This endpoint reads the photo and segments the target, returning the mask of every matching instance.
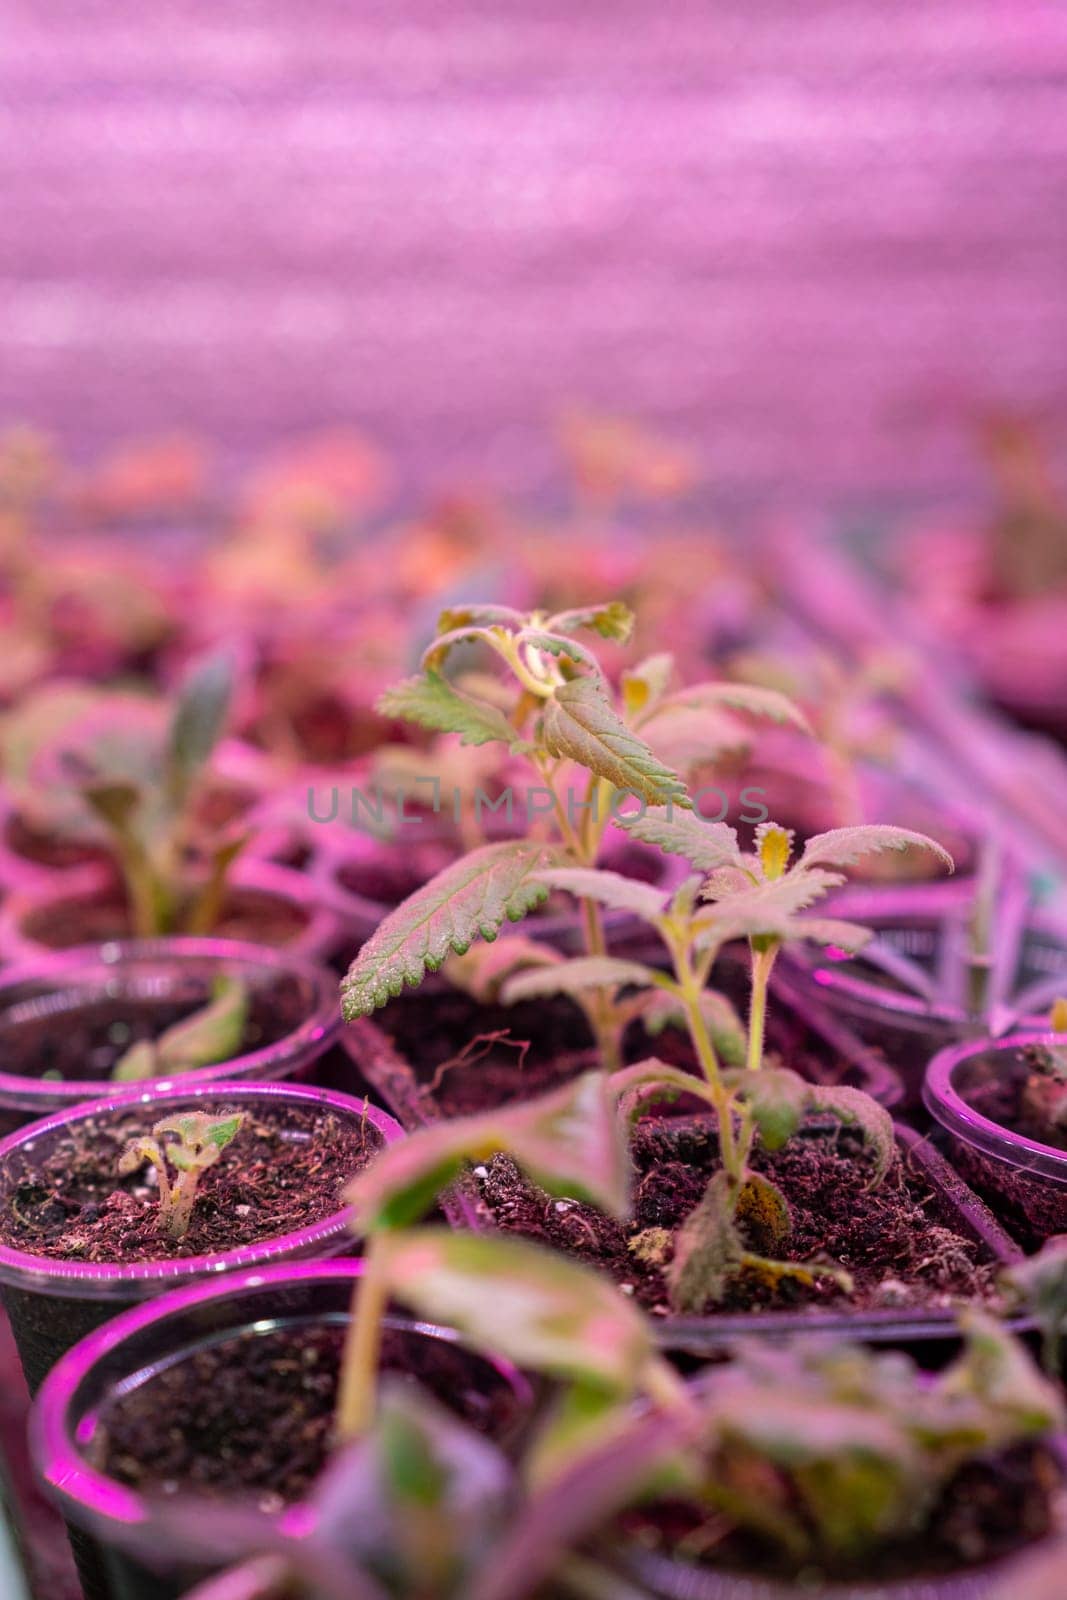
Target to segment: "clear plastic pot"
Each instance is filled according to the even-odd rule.
[[[47,880],[14,887],[0,908],[0,957],[7,961],[23,961],[79,945],[125,940],[131,931],[123,893],[112,869],[102,864],[74,868]],[[341,930],[339,914],[327,904],[311,879],[301,873],[265,860],[238,860],[229,875],[217,936],[235,936],[313,958],[328,956],[335,949]]]
[[[211,999],[212,982],[219,977],[239,978],[249,989],[255,1018],[257,1003],[264,1008],[263,1042],[235,1057],[182,1075],[182,1083],[194,1085],[215,1079],[275,1079],[299,1074],[329,1047],[340,1026],[335,976],[327,969],[290,952],[215,938],[173,938],[119,942],[45,954],[0,973],[0,1136],[28,1122],[115,1093],[116,1084],[87,1063],[78,1075],[55,1080],[13,1069],[24,1056],[43,1074],[74,1030],[83,1029],[90,1038],[106,1039],[112,1028],[163,1027]],[[284,1010],[292,1019],[273,1036],[271,1014]],[[149,1080],[142,1088],[165,1088],[164,1080]],[[104,1045],[109,1061],[116,1051]]]
[[[990,1113],[993,1098],[1000,1104],[1015,1084],[1021,1083],[1028,1071],[1024,1052],[1033,1045],[1053,1045],[1067,1050],[1067,1036],[1042,1032],[1017,1033],[998,1041],[984,1039],[962,1043],[941,1051],[929,1064],[922,1095],[927,1109],[951,1137],[953,1162],[1026,1246],[1033,1248],[1055,1234],[1067,1232],[1067,1152],[1014,1131]]]
[[[354,1248],[348,1208],[342,1208],[315,1223],[260,1242],[211,1255],[121,1263],[93,1263],[40,1256],[7,1246],[0,1246],[0,1288],[31,1394],[52,1366],[78,1340],[124,1309],[177,1286],[280,1261],[331,1256]],[[403,1136],[394,1119],[368,1102],[327,1090],[301,1085],[221,1081],[193,1087],[180,1082],[159,1090],[131,1091],[86,1104],[20,1129],[0,1143],[0,1206],[6,1205],[12,1189],[50,1143],[78,1122],[99,1121],[141,1103],[150,1108],[152,1119],[203,1106],[252,1109],[288,1105],[328,1111],[336,1117],[372,1129],[384,1146]]]
[[[362,1262],[351,1260],[266,1267],[228,1280],[191,1286],[129,1312],[84,1339],[59,1362],[40,1391],[31,1420],[31,1447],[38,1472],[69,1524],[84,1537],[75,1542],[84,1575],[98,1586],[86,1588],[86,1600],[173,1600],[204,1572],[182,1567],[181,1555],[154,1526],[152,1502],[94,1465],[94,1442],[99,1440],[110,1400],[152,1381],[158,1373],[231,1336],[268,1337],[279,1329],[346,1325]],[[528,1382],[508,1363],[467,1351],[449,1331],[391,1316],[384,1357],[392,1366],[424,1365],[427,1351],[442,1364],[443,1401],[468,1393],[478,1409],[472,1418],[506,1446],[517,1438],[529,1417],[534,1395]],[[148,1549],[158,1554],[163,1573],[148,1572],[142,1564]],[[280,1512],[283,1525],[300,1526],[301,1508]],[[406,1350],[416,1358],[406,1363]]]

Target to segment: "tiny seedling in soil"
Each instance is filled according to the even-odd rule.
[[[118,1166],[119,1175],[130,1175],[147,1163],[155,1169],[159,1191],[159,1226],[173,1239],[182,1240],[188,1231],[201,1175],[219,1160],[223,1151],[237,1135],[244,1121],[244,1112],[214,1118],[207,1113],[195,1112],[162,1119],[153,1126],[152,1136],[131,1140],[121,1155]],[[170,1172],[171,1166],[177,1175],[172,1179]]]
[[[168,1028],[156,1038],[136,1042],[115,1062],[111,1076],[117,1081],[134,1081],[178,1075],[225,1061],[238,1053],[249,1015],[250,997],[248,986],[238,979],[220,975],[213,983],[211,1001],[199,1010]]]
[[[205,826],[200,806],[208,764],[224,729],[233,691],[233,668],[228,656],[208,657],[193,668],[170,711],[148,699],[113,691],[77,691],[77,700],[43,694],[38,708],[23,706],[5,732],[5,750],[17,749],[25,769],[21,780],[29,808],[42,804],[45,816],[62,799],[62,827],[69,835],[95,841],[107,838],[120,869],[135,934],[140,937],[211,931],[221,911],[227,871],[246,842],[246,835],[227,827],[217,833]]]

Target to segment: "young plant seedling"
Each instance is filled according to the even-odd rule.
[[[189,1228],[198,1185],[203,1172],[217,1163],[223,1151],[238,1134],[245,1120],[244,1112],[214,1117],[201,1111],[162,1119],[154,1125],[151,1137],[139,1137],[128,1142],[119,1160],[119,1175],[130,1175],[148,1162],[157,1174],[160,1202],[159,1220],[161,1229],[176,1241],[184,1238]],[[175,1169],[176,1177],[172,1180],[169,1168]]]
[[[606,828],[627,795],[647,804],[691,808],[684,773],[747,740],[736,712],[807,726],[801,714],[777,692],[714,681],[673,690],[671,657],[655,655],[622,676],[621,694],[616,697],[592,651],[574,637],[581,631],[624,643],[632,634],[633,615],[618,601],[549,615],[475,604],[446,611],[423,661],[423,672],[384,694],[377,709],[384,715],[408,720],[436,733],[454,733],[467,745],[500,744],[512,757],[524,757],[538,785],[529,790],[526,821],[533,824],[542,801],[556,831],[552,841],[529,837],[480,846],[440,873],[382,922],[352,965],[342,989],[346,1020],[367,1013],[438,968],[450,953],[464,953],[476,937],[493,940],[507,921],[516,921],[547,899],[549,890],[536,876],[547,865],[595,866]],[[507,670],[504,678],[451,681],[445,671],[455,651],[481,648]],[[578,894],[586,955],[601,958],[607,950],[599,901]],[[589,1008],[603,1056],[609,1060],[613,1046],[602,997],[592,993]]]
[[[250,996],[248,986],[237,978],[221,976],[212,984],[212,998],[205,1006],[167,1029],[155,1039],[137,1041],[114,1064],[111,1076],[116,1081],[136,1081],[182,1074],[227,1060],[239,1050],[249,1012]]]
[[[61,825],[72,834],[99,840],[101,833],[109,840],[122,873],[136,936],[151,937],[174,932],[209,932],[217,919],[227,872],[246,840],[232,833],[204,839],[195,814],[206,768],[225,725],[233,688],[233,665],[226,655],[209,657],[195,666],[170,710],[132,694],[47,685],[34,706],[24,707],[7,720],[4,745],[31,813],[41,803],[45,819],[61,805]],[[190,872],[193,849],[207,860],[206,876]]]
[[[687,1027],[702,1079],[653,1061],[615,1072],[613,1080],[630,1108],[652,1099],[697,1093],[709,1103],[717,1120],[722,1167],[674,1241],[668,1276],[675,1310],[694,1311],[721,1297],[729,1278],[743,1270],[808,1282],[821,1273],[847,1284],[847,1274],[817,1263],[789,1263],[745,1248],[744,1235],[758,1237],[771,1252],[781,1248],[792,1230],[788,1201],[775,1184],[750,1166],[756,1138],[771,1152],[786,1144],[808,1111],[821,1110],[861,1127],[876,1153],[873,1182],[885,1177],[894,1147],[891,1121],[881,1106],[857,1089],[811,1085],[787,1068],[765,1066],[764,1048],[769,980],[778,953],[786,943],[811,939],[853,952],[870,936],[868,930],[837,919],[800,915],[845,880],[837,869],[876,849],[923,847],[952,862],[935,842],[906,830],[880,826],[836,830],[811,838],[797,861],[791,862],[792,836],[773,822],[759,826],[755,854],[742,853],[734,829],[666,808],[619,820],[631,835],[685,858],[705,876],[691,876],[667,903],[659,890],[597,869],[555,868],[536,874],[547,885],[631,911],[658,933],[670,957],[670,973],[630,960],[584,958],[542,964],[506,979],[500,993],[504,1003],[564,993],[583,1005],[592,986],[608,997],[602,1021],[614,1034],[613,1063],[624,1028],[638,1016],[655,1029],[675,1020]],[[751,1001],[743,1064],[723,1066],[716,1036],[739,1058],[736,1022],[725,1002],[706,988],[713,964],[724,942],[746,938],[751,954]],[[667,1247],[665,1239],[634,1241],[637,1250]]]
[[[971,1308],[959,1314],[965,1348],[956,1360],[933,1378],[919,1370],[908,1356],[846,1344],[802,1340],[786,1346],[740,1344],[737,1359],[710,1380],[706,1399],[707,1441],[703,1482],[693,1501],[711,1521],[696,1527],[687,1542],[693,1555],[714,1538],[713,1524],[747,1530],[797,1572],[832,1575],[861,1566],[865,1571],[892,1542],[921,1534],[948,1483],[966,1465],[994,1458],[1018,1445],[1049,1439],[1064,1423],[1064,1406],[1057,1386],[1042,1376],[1022,1344],[985,1314]]]

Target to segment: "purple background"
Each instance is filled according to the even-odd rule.
[[[716,0],[670,5],[647,0],[454,0],[264,0],[260,5],[183,0],[4,0],[0,34],[0,420],[26,416],[52,428],[79,458],[132,431],[183,424],[219,439],[235,461],[298,429],[343,419],[367,425],[426,482],[467,474],[536,489],[552,472],[551,423],[561,401],[576,397],[663,421],[702,448],[714,488],[726,498],[858,501],[934,498],[981,483],[966,420],[970,405],[1008,401],[1031,406],[1067,434],[1067,0]]]

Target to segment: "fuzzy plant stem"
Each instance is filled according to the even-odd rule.
[[[751,991],[747,1057],[747,1069],[751,1072],[759,1071],[763,1064],[768,986],[771,973],[778,951],[778,946],[776,942],[768,948],[751,950]]]
[[[374,1418],[383,1322],[388,1302],[388,1282],[384,1267],[384,1238],[378,1237],[369,1240],[364,1256],[364,1270],[355,1288],[342,1362],[338,1401],[337,1432],[340,1442],[346,1442],[358,1437],[368,1430]]]
[[[715,1051],[701,1007],[701,989],[691,963],[688,951],[676,946],[673,951],[680,996],[690,1038],[708,1086],[711,1090],[719,1126],[720,1146],[724,1168],[731,1176],[740,1177],[742,1170],[735,1141],[730,1098],[723,1084]]]

